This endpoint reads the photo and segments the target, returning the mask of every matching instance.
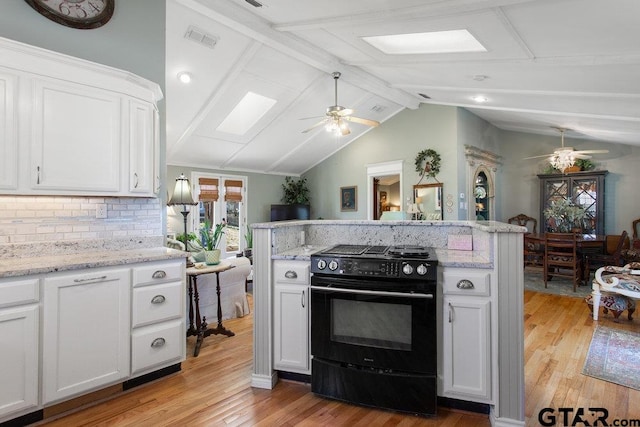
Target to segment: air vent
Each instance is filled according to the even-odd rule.
[[[374,105],[370,110],[374,112],[379,113],[383,112],[387,107],[380,105]]]
[[[208,33],[194,26],[189,26],[185,34],[185,38],[201,44],[209,48],[213,49],[218,41],[218,37]]]
[[[431,99],[431,97],[427,95],[422,93],[419,93],[417,94],[425,99]]]

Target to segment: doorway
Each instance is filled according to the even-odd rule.
[[[367,166],[368,187],[367,196],[367,219],[372,219],[376,220],[381,218],[384,212],[403,212],[403,207],[402,160],[373,164]]]

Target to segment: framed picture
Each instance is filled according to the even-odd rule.
[[[348,211],[357,211],[357,186],[350,186],[346,187],[340,187],[340,201],[341,211],[345,212]]]

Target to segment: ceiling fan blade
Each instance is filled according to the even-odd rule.
[[[609,153],[609,150],[579,150],[574,153],[587,154],[604,154]]]
[[[378,126],[380,124],[378,121],[367,119],[350,116],[349,117],[345,117],[342,119],[349,121],[362,124],[369,126],[374,127]]]
[[[354,110],[349,108],[344,108],[336,112],[337,115],[341,117],[348,116],[349,116],[354,113]]]
[[[543,154],[545,155],[533,156],[524,158],[521,160],[526,160],[542,158],[549,157],[553,155],[554,154]]]
[[[576,152],[573,154],[573,158],[578,159],[588,159],[592,158],[592,156],[587,154],[585,154],[581,152]]]
[[[314,129],[319,126],[323,125],[324,124],[328,121],[328,119],[324,119],[319,122],[318,122],[309,128],[306,128],[308,129],[302,131],[302,133],[306,133]]]
[[[298,120],[302,120],[315,119],[322,118],[326,116],[312,116],[310,117],[299,118]]]

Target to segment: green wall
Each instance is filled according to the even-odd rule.
[[[560,146],[560,135],[539,135],[501,130],[461,108],[423,104],[419,109],[403,111],[302,175],[308,179],[312,197],[312,218],[365,219],[367,214],[367,165],[389,161],[403,160],[403,190],[405,198],[411,194],[412,187],[420,179],[414,168],[414,160],[418,152],[428,148],[436,150],[442,157],[441,170],[436,178],[443,183],[445,201],[450,195],[455,202],[454,213],[445,212],[444,219],[467,219],[467,211],[459,208],[459,194],[466,192],[467,166],[464,155],[464,145],[468,144],[496,153],[502,157],[496,176],[496,220],[503,221],[522,212],[539,219],[539,181],[536,174],[543,173],[547,160],[523,160],[527,157],[549,153]],[[608,170],[605,188],[605,229],[607,234],[618,234],[625,230],[631,233],[631,222],[640,217],[640,199],[637,188],[640,181],[640,147],[565,137],[565,144],[576,149],[607,149],[610,153],[594,155],[593,160],[599,170]],[[339,187],[358,185],[358,212],[339,212]]]
[[[403,161],[403,175],[402,179],[405,209],[406,198],[412,194],[412,186],[421,179],[415,169],[414,161],[418,152],[431,148],[440,154],[442,161],[438,180],[445,183],[443,188],[445,197],[449,193],[455,194],[458,183],[456,133],[457,121],[456,108],[422,104],[419,109],[403,111],[353,142],[331,157],[304,174],[308,180],[311,196],[311,218],[338,219],[367,219],[367,165],[391,161]],[[357,185],[357,212],[340,212],[339,187]],[[456,219],[450,215],[445,212],[445,219]],[[423,180],[423,183],[434,182]]]

